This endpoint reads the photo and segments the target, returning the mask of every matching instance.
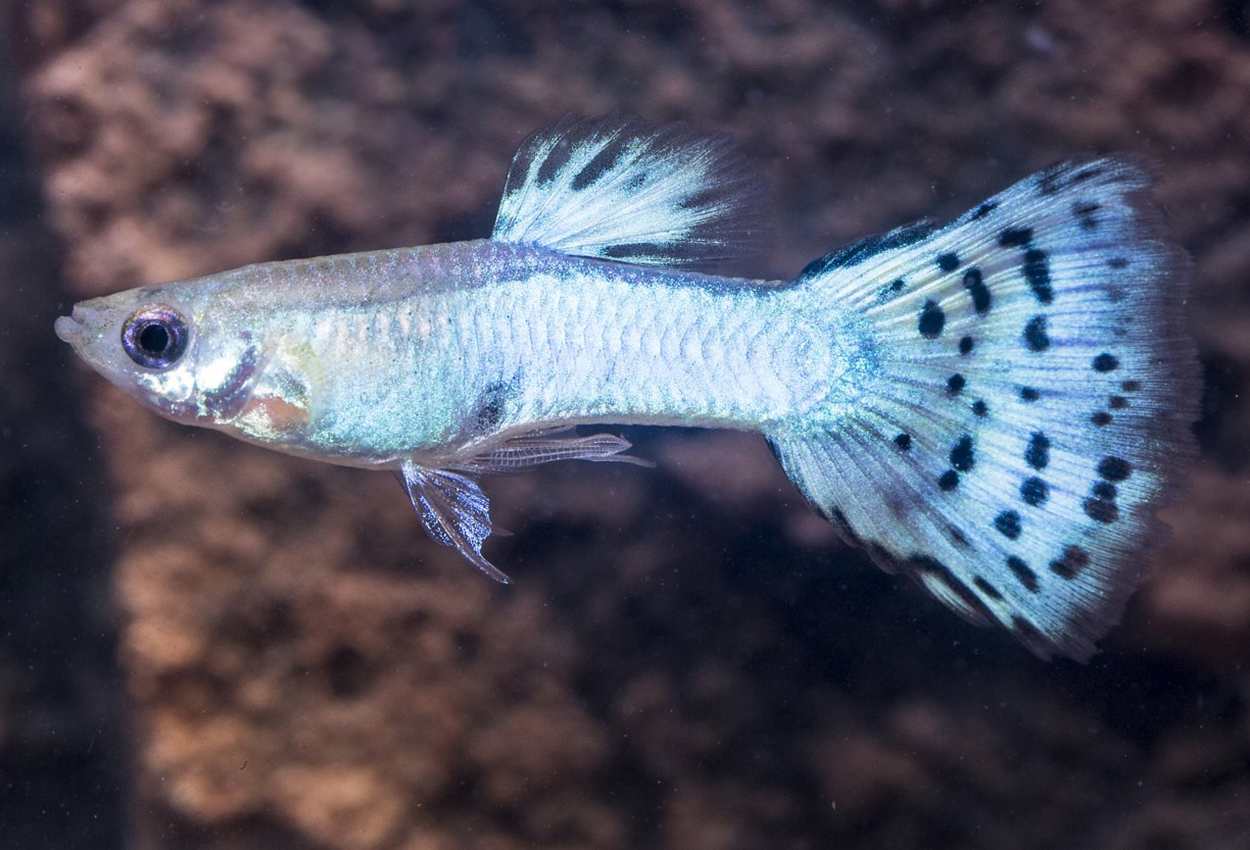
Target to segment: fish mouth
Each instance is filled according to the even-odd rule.
[[[70,316],[62,316],[55,319],[54,330],[59,339],[72,345],[80,339],[85,328],[85,324],[79,313],[76,306]]]

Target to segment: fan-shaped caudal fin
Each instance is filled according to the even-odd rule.
[[[801,279],[819,305],[860,316],[872,362],[862,370],[863,390],[854,404],[831,407],[769,435],[786,469],[816,507],[887,566],[902,568],[945,603],[976,622],[1003,624],[1037,654],[1088,658],[1145,572],[1158,507],[1195,451],[1188,428],[1195,415],[1199,381],[1195,352],[1183,319],[1189,263],[1185,254],[1163,237],[1158,215],[1144,196],[1149,180],[1140,166],[1111,158],[1062,163],[1002,192],[942,229],[912,228],[851,247],[812,264]]]

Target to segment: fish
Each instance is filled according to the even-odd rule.
[[[160,416],[297,456],[397,474],[427,534],[500,582],[508,579],[481,551],[493,528],[482,478],[560,460],[639,462],[622,436],[579,427],[639,425],[733,429],[763,434],[785,472],[818,513],[883,569],[905,575],[975,625],[1001,625],[1041,658],[1089,659],[1147,572],[1150,549],[1167,529],[1157,517],[1197,452],[1191,433],[1200,385],[1196,351],[1184,317],[1192,266],[1151,197],[1152,167],[1131,157],[1077,156],[1027,177],[945,224],[923,220],[835,249],[784,281],[716,274],[767,244],[763,183],[727,136],[616,114],[563,120],[523,141],[507,174],[492,233],[478,240],[258,264],[83,301],[55,322],[55,332],[101,375]]]

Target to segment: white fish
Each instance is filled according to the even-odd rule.
[[[259,265],[85,301],[56,323],[56,332],[99,372],[161,415],[302,456],[345,465],[396,470],[429,533],[499,580],[505,578],[480,552],[492,526],[479,476],[561,459],[620,460],[629,443],[613,435],[575,436],[572,426],[600,423],[700,426],[760,431],[811,504],[885,568],[904,570],[950,607],[976,623],[1001,623],[1038,654],[1089,657],[1145,571],[1155,508],[1194,450],[1188,428],[1196,409],[1197,363],[1183,315],[1189,260],[1164,234],[1140,166],[1114,158],[1065,162],[1020,182],[943,227],[921,222],[834,251],[785,283],[719,277],[688,270],[741,252],[758,237],[759,186],[726,139],[610,116],[563,122],[526,140],[512,165],[492,236],[484,240]]]

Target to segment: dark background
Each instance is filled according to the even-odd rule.
[[[952,848],[1222,849],[1250,847],[1250,405],[1250,9],[1231,0],[1129,0],[992,3],[895,0],[517,4],[452,0],[37,0],[4,7],[4,107],[0,130],[0,847],[287,848],[294,850]],[[1040,663],[1004,634],[970,628],[903,581],[878,572],[811,514],[754,436],[632,430],[657,470],[570,463],[488,483],[498,524],[517,533],[487,546],[517,583],[497,588],[426,538],[392,478],[296,460],[158,420],[76,365],[51,332],[52,318],[80,298],[256,261],[485,236],[512,150],[527,133],[563,115],[617,110],[731,132],[771,180],[777,237],[753,271],[784,278],[832,246],[927,215],[952,216],[1044,164],[1081,151],[1137,151],[1159,162],[1158,197],[1197,264],[1190,318],[1208,383],[1197,433],[1204,452],[1164,516],[1175,529],[1123,623],[1090,665]]]

